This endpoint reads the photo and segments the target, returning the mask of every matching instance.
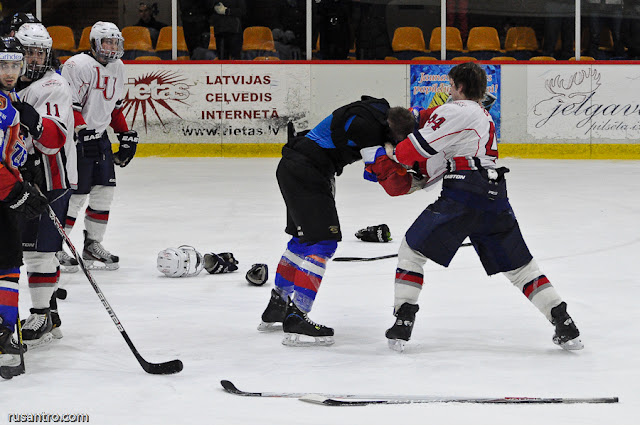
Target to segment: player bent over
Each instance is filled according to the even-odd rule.
[[[272,291],[269,303],[262,315],[262,322],[257,330],[264,331],[273,329],[276,323],[283,323],[283,329],[286,335],[283,341],[284,345],[329,345],[333,343],[334,329],[313,322],[308,318],[326,269],[327,262],[333,255],[341,238],[341,230],[335,203],[335,176],[341,174],[345,166],[363,158],[360,150],[373,146],[379,147],[391,140],[386,117],[389,105],[386,100],[363,96],[362,100],[351,103],[336,110],[313,129],[294,135],[291,127],[288,142],[283,148],[276,175],[281,192],[286,205],[287,217],[286,233],[292,236],[276,270],[275,287]],[[313,342],[303,341],[300,336],[313,337]]]
[[[76,148],[73,138],[73,120],[71,102],[71,91],[66,80],[52,69],[52,40],[44,26],[39,23],[25,23],[16,31],[16,37],[24,47],[27,66],[25,74],[19,78],[17,87],[19,100],[12,103],[19,112],[28,153],[27,162],[21,169],[23,177],[32,184],[37,185],[47,198],[58,218],[62,223],[66,215],[71,191],[77,184]],[[60,328],[61,322],[57,308],[57,300],[54,294],[60,278],[60,266],[55,254],[62,249],[62,238],[47,213],[38,217],[23,222],[22,242],[32,304],[31,313],[22,328],[24,342],[31,348],[46,344],[54,338],[62,338]]]
[[[469,237],[488,275],[502,272],[555,327],[553,342],[568,350],[578,350],[583,348],[578,329],[566,310],[566,305],[548,279],[540,270],[527,247],[508,199],[505,176],[509,169],[496,167],[498,155],[494,124],[489,114],[480,104],[486,90],[486,73],[479,65],[470,62],[454,66],[449,73],[452,101],[441,106],[421,111],[417,117],[409,110],[402,108],[392,108],[389,113],[389,123],[394,133],[411,121],[417,123],[416,130],[412,132],[394,148],[388,148],[390,156],[380,152],[370,169],[374,174],[390,176],[380,184],[393,184],[397,195],[405,193],[411,177],[403,173],[406,168],[419,164],[421,173],[428,179],[427,186],[442,179],[442,191],[439,198],[425,209],[407,231],[399,249],[395,281],[394,325],[385,332],[391,348],[401,352],[410,338],[418,306],[417,301],[423,285],[424,275],[423,267],[428,258],[446,268],[465,238]]]
[[[91,53],[75,55],[66,61],[62,69],[62,76],[70,83],[72,94],[74,125],[77,142],[78,170],[78,187],[71,197],[65,227],[70,232],[85,201],[89,199],[85,214],[84,248],[82,256],[89,268],[96,268],[114,270],[119,268],[119,257],[112,254],[101,245],[105,234],[116,184],[114,163],[122,167],[126,166],[135,155],[138,139],[137,132],[128,129],[121,107],[124,94],[124,65],[120,59],[124,53],[122,34],[115,24],[108,22],[95,22],[90,32]],[[107,126],[111,126],[116,133],[120,143],[119,151],[113,154],[107,132]]]
[[[0,291],[0,365],[17,365],[19,361],[19,346],[12,336],[17,323],[19,290],[18,286],[22,256],[19,220],[23,217],[28,219],[37,216],[46,209],[47,201],[30,183],[23,181],[19,169],[26,161],[27,151],[20,134],[20,123],[19,114],[11,104],[9,94],[24,71],[24,59],[22,46],[14,37],[2,37],[0,41],[0,121]]]

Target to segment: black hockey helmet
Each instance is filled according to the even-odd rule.
[[[13,15],[10,26],[10,31],[17,32],[20,27],[25,23],[41,23],[33,14],[29,13],[24,13],[20,12]]]

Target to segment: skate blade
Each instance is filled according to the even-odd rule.
[[[99,261],[90,259],[83,259],[85,264],[85,267],[90,270],[106,270],[111,271],[119,269],[119,263],[103,263]]]
[[[53,340],[54,336],[49,332],[45,334],[40,338],[35,340],[23,340],[24,344],[26,344],[29,350],[35,349],[44,346],[48,345]]]
[[[584,345],[579,337],[577,337],[573,339],[563,343],[561,343],[555,340],[555,338],[553,342],[557,345],[558,345],[565,350],[570,351],[575,351],[580,350],[584,348]]]
[[[18,366],[20,363],[20,356],[17,354],[0,354],[0,366]]]
[[[281,343],[286,346],[304,347],[313,346],[329,346],[334,344],[334,340],[332,336],[317,337],[313,337],[305,335],[289,333],[286,333]],[[309,338],[313,338],[313,341],[305,340],[301,339],[302,337]]]
[[[407,341],[399,339],[388,339],[388,345],[391,350],[401,353],[404,351],[404,348]]]
[[[63,335],[60,328],[58,327],[54,328],[53,328],[50,333],[54,339],[60,339],[64,336]]]
[[[60,265],[60,269],[61,273],[75,273],[79,270],[79,266],[70,266]]]
[[[280,322],[265,322],[263,321],[258,325],[257,330],[261,332],[272,332],[281,331],[282,329],[282,323]]]

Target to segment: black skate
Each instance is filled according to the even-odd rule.
[[[13,337],[13,332],[6,327],[0,325],[0,366],[16,366],[20,364],[20,349],[17,341]],[[24,352],[27,352],[27,347],[23,345]]]
[[[279,330],[281,328],[276,324],[284,322],[287,307],[287,303],[275,289],[272,289],[269,303],[262,315],[261,320],[262,320],[257,329],[262,332],[267,332]]]
[[[556,328],[553,338],[553,342],[557,345],[566,350],[579,350],[584,348],[584,345],[579,337],[580,333],[572,319],[566,311],[567,306],[565,302],[561,302],[559,305],[551,309],[552,323]]]
[[[334,334],[334,329],[315,323],[308,318],[307,313],[302,312],[290,299],[286,310],[286,316],[283,323],[283,329],[286,334],[281,344],[289,346],[326,346],[334,344],[333,336]],[[312,337],[315,341],[309,341],[301,340],[302,336]]]
[[[418,305],[404,302],[395,314],[396,318],[395,322],[392,327],[386,331],[385,335],[388,340],[388,347],[395,351],[403,352],[406,342],[410,340],[411,335],[414,324],[416,314],[419,309]]]
[[[84,246],[82,257],[85,262],[88,269],[105,270],[117,270],[119,267],[119,257],[110,253],[98,242],[89,238],[86,229],[84,232],[85,237]],[[102,263],[103,267],[95,263],[97,262]]]
[[[24,343],[31,349],[45,345],[51,342],[54,336],[51,334],[52,324],[51,313],[49,308],[41,309],[30,308],[31,315],[24,321],[22,328],[22,338]]]
[[[79,268],[79,264],[76,258],[72,257],[63,250],[62,250],[55,253],[57,259],[60,264],[60,268],[61,272],[66,273],[73,273],[77,272]]]

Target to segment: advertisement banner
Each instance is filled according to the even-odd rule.
[[[640,102],[637,95],[640,91],[640,81],[633,67],[609,65],[559,66],[549,67],[527,67],[527,132],[534,137],[558,140],[567,139],[571,140],[580,139],[615,140],[624,143],[635,143],[640,136]]]
[[[181,66],[172,65],[126,64],[124,113],[128,124],[140,134],[141,143],[220,143],[224,144],[285,143],[287,122],[293,121],[296,129],[309,127],[310,103],[310,88],[309,65],[213,65],[185,64]]]
[[[438,93],[446,93],[448,97],[450,87],[448,73],[454,65],[421,64],[410,66],[410,106],[419,106],[427,109]],[[487,93],[497,97],[489,111],[496,126],[496,136],[499,143],[500,139],[501,79],[501,72],[500,65],[481,65],[487,74]]]

